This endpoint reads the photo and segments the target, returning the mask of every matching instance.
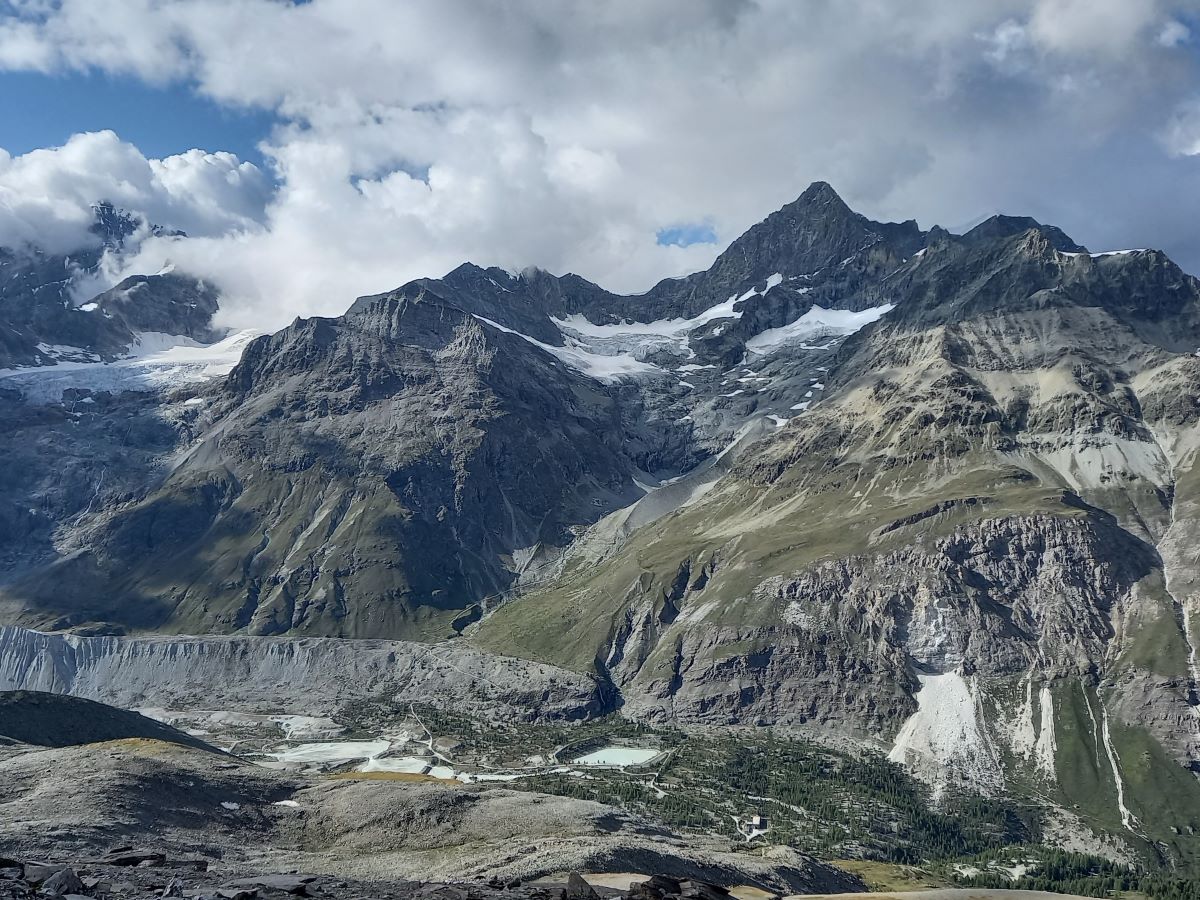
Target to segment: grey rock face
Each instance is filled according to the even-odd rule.
[[[1134,588],[1157,564],[1153,552],[1103,520],[1044,516],[986,520],[956,529],[948,537],[872,556],[826,561],[799,573],[762,580],[747,600],[758,618],[776,623],[755,627],[689,622],[689,613],[706,605],[708,585],[695,583],[671,599],[674,616],[688,624],[683,629],[666,628],[645,601],[630,608],[607,653],[612,672],[632,707],[651,717],[717,724],[827,725],[862,734],[892,733],[916,709],[910,698],[918,687],[910,672],[961,672],[988,677],[1020,676],[1033,669],[1046,678],[1086,676],[1102,670],[1113,636],[1113,607],[1134,601]],[[664,666],[661,642],[670,646],[670,666]]]
[[[1046,226],[1029,217],[1000,215],[995,215],[977,225],[961,236],[962,244],[982,244],[999,240],[1026,233],[1032,230],[1037,231],[1045,237],[1053,248],[1060,251],[1080,253],[1088,253],[1087,248],[1076,243],[1060,229],[1054,226]]]
[[[190,439],[197,408],[177,405],[166,411],[159,397],[152,394],[70,390],[58,404],[30,404],[0,381],[0,439],[6,463],[0,471],[0,568],[6,580],[54,560],[63,551],[65,534],[72,526],[85,524],[89,515],[138,495],[158,480],[165,460],[179,444]]]
[[[630,477],[637,467],[616,400],[599,383],[558,365],[521,338],[498,331],[423,289],[364,301],[343,319],[301,321],[277,335],[255,341],[212,401],[212,418],[159,487],[97,516],[83,552],[28,576],[11,590],[29,604],[34,621],[91,620],[202,631],[297,632],[359,637],[378,635],[448,636],[479,615],[479,606],[509,588],[521,551],[568,542],[572,530],[641,495]]]
[[[118,251],[140,226],[137,220],[105,203],[95,205],[94,242],[67,254],[50,254],[36,247],[0,248],[0,271],[4,275],[0,288],[0,368],[53,365],[59,360],[110,359],[125,352],[139,331],[164,331],[204,340],[215,305],[215,292],[192,279],[170,274],[130,279],[88,304],[80,303],[74,293],[98,268],[105,252]],[[154,233],[163,234],[163,229],[151,228]]]
[[[218,293],[215,288],[195,279],[171,273],[148,276],[136,275],[125,279],[117,285],[90,300],[97,306],[91,313],[121,324],[132,335],[149,332],[181,336],[202,343],[211,343],[220,338],[220,332],[213,329],[212,320],[218,309]]]
[[[41,893],[52,896],[77,895],[83,895],[86,889],[83,882],[71,868],[63,868],[42,882],[40,888]]]
[[[565,888],[567,900],[598,900],[599,896],[593,888],[576,872],[571,872],[568,878],[566,889]]]

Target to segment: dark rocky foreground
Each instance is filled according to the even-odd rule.
[[[592,887],[582,876],[572,872],[563,884],[545,880],[529,884],[496,878],[455,883],[416,881],[366,881],[300,873],[241,875],[210,871],[206,859],[172,859],[159,851],[117,847],[99,859],[56,863],[0,857],[0,899],[43,897],[134,898],[176,897],[203,900],[248,900],[295,897],[328,898],[376,898],[380,900],[540,900],[598,900],[602,897],[627,897],[637,900],[717,900],[731,896],[726,888],[699,881],[679,880],[660,875],[632,885],[628,891]]]

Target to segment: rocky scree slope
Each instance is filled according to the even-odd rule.
[[[347,641],[329,638],[199,637],[82,635],[73,633],[48,634],[15,627],[0,627],[0,691],[30,691],[85,698],[121,707],[190,710],[210,707],[251,712],[304,714],[370,698],[381,698],[398,708],[435,702],[444,709],[479,720],[530,721],[568,721],[596,718],[610,711],[615,700],[595,678],[549,665],[486,653],[461,642],[437,644],[375,640]]]

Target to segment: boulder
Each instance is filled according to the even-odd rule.
[[[571,872],[568,877],[565,895],[567,900],[599,900],[599,895],[591,885],[577,872]]]
[[[85,885],[72,868],[64,867],[44,880],[41,885],[41,893],[54,896],[77,895],[83,894],[86,889]]]

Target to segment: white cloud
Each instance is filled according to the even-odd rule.
[[[1187,26],[1175,19],[1169,19],[1162,27],[1157,36],[1157,42],[1163,47],[1174,47],[1189,41],[1191,37],[1191,31]]]
[[[150,222],[196,234],[218,235],[253,226],[261,218],[268,193],[267,181],[257,168],[227,153],[207,153],[197,150],[159,160],[145,158],[133,145],[121,141],[112,131],[76,134],[62,147],[36,150],[14,157],[0,150],[0,245],[11,246],[34,242],[54,251],[74,249],[89,239],[87,230],[94,220],[91,205],[103,199],[145,216]]]
[[[1028,64],[1026,57],[1031,48],[1031,43],[1027,27],[1022,23],[1009,19],[999,24],[992,33],[983,37],[989,48],[987,56],[1000,67],[1012,70],[1025,68]]]
[[[342,312],[353,296],[448,270],[462,261],[577,272],[612,288],[631,291],[708,264],[721,245],[822,177],[867,215],[954,223],[1002,208],[1054,220],[1097,245],[1166,243],[1198,266],[1200,247],[1188,226],[1200,176],[1185,164],[1197,69],[1176,26],[1195,0],[923,0],[898,5],[870,0],[661,0],[608,0],[565,7],[551,0],[514,4],[497,0],[319,0],[299,5],[273,0],[20,1],[0,24],[0,68],[121,73],[156,83],[183,81],[219,103],[273,109],[283,121],[263,146],[279,185],[264,208],[262,175],[227,156],[192,153],[153,163],[111,136],[74,138],[93,149],[79,159],[58,151],[58,183],[14,179],[0,209],[34,206],[43,213],[23,216],[28,229],[75,222],[83,199],[96,190],[201,236],[183,244],[147,244],[137,265],[151,267],[163,253],[219,281],[231,294],[231,316],[275,326],[297,314]],[[711,222],[720,244],[660,247],[654,238],[660,227]],[[1140,190],[1124,190],[1134,166]]]
[[[1079,54],[1126,54],[1139,45],[1149,29],[1163,24],[1163,4],[1156,0],[1037,0],[1030,19],[1030,32],[1035,41],[1047,50]]]
[[[1200,97],[1181,104],[1176,111],[1163,135],[1163,140],[1169,152],[1176,156],[1200,156]]]

